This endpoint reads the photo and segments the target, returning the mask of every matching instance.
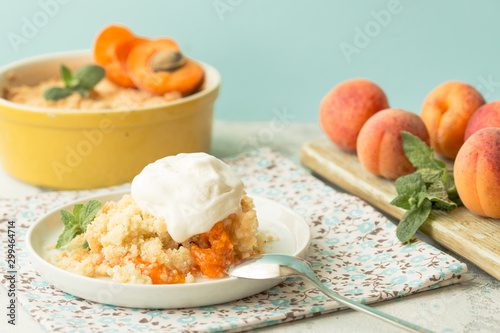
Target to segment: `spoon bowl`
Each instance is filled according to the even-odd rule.
[[[307,280],[313,284],[328,297],[342,304],[355,310],[363,312],[411,332],[432,332],[428,330],[403,320],[384,313],[368,306],[355,302],[336,293],[331,290],[317,278],[308,262],[300,258],[287,255],[275,254],[266,254],[264,255],[256,255],[239,261],[232,264],[226,268],[226,272],[229,276],[247,279],[275,279],[279,278],[284,279],[291,277],[301,277]]]

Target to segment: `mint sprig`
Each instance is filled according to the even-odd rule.
[[[428,218],[433,208],[448,211],[452,210],[462,204],[458,195],[455,185],[453,175],[453,170],[446,168],[445,163],[434,158],[434,151],[430,148],[421,140],[408,132],[402,131],[403,147],[406,155],[417,171],[411,174],[398,178],[395,183],[398,196],[390,202],[391,204],[406,210],[399,223],[396,232],[398,239],[403,243],[409,241],[414,235],[418,229]]]
[[[51,100],[55,101],[63,99],[76,92],[80,94],[82,97],[103,79],[105,75],[105,69],[96,65],[85,65],[78,69],[74,74],[65,66],[61,64],[61,78],[65,84],[65,88],[57,87],[51,87],[44,91],[44,98],[47,100]]]
[[[91,200],[84,204],[77,204],[73,207],[73,211],[72,213],[64,209],[60,211],[61,220],[64,225],[64,229],[57,241],[56,248],[58,249],[66,245],[77,236],[85,232],[89,224],[94,220],[97,213],[102,206],[102,203],[97,200]],[[83,247],[88,249],[88,244],[85,240]]]
[[[446,167],[445,163],[434,158],[434,153],[433,149],[429,148],[426,143],[419,138],[406,131],[401,131],[403,142],[403,147],[406,155],[415,168],[420,169],[441,170]]]

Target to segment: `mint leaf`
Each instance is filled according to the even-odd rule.
[[[94,220],[97,213],[103,204],[96,200],[91,200],[84,204],[76,204],[73,208],[73,213],[63,209],[60,212],[61,220],[64,225],[64,229],[57,241],[56,248],[58,249],[66,245],[77,236],[85,232],[88,225]],[[84,248],[88,248],[88,244],[85,240]]]
[[[62,233],[59,237],[56,244],[56,248],[58,249],[66,245],[73,239],[77,236],[82,233],[82,231],[79,225],[73,225],[69,226],[65,226],[65,227]]]
[[[448,199],[448,194],[445,186],[443,182],[441,181],[436,181],[436,182],[430,185],[427,190],[427,195],[431,200],[431,198],[444,199],[442,200]]]
[[[425,199],[420,206],[414,208],[405,212],[398,225],[396,230],[396,234],[399,240],[404,243],[410,240],[416,232],[421,225],[423,224],[430,214],[432,210],[432,205],[431,200]]]
[[[105,69],[96,65],[86,65],[77,70],[74,74],[65,66],[61,64],[61,77],[65,84],[65,88],[57,87],[51,87],[44,91],[44,98],[47,100],[54,100],[54,101],[66,98],[73,93],[79,93],[83,98],[89,90],[93,89],[95,85],[103,79],[105,75]]]
[[[446,172],[446,177],[442,177],[445,179],[444,182],[448,194],[448,198],[459,206],[463,205],[463,204],[458,194],[458,192],[455,183],[452,169],[447,169]]]
[[[78,225],[78,220],[72,213],[64,209],[60,211],[60,214],[61,220],[65,226],[69,226]]]
[[[438,209],[444,211],[449,211],[453,210],[457,208],[457,204],[455,202],[448,200],[433,199],[432,201],[434,210],[435,209]]]
[[[47,100],[51,100],[56,101],[65,98],[73,93],[71,90],[65,88],[55,87],[51,87],[44,91],[44,98]]]
[[[434,157],[433,150],[427,146],[428,145],[417,137],[410,133],[405,131],[400,131],[403,139],[403,147],[406,155],[415,168],[420,169],[428,168],[429,169],[435,169],[439,170],[445,167],[445,164],[441,161],[435,159]]]
[[[432,184],[427,190],[427,198],[432,201],[434,207],[441,210],[449,211],[455,209],[457,206],[457,204],[449,199],[447,190],[443,182],[439,181]]]
[[[67,66],[61,65],[61,77],[64,82],[66,87],[69,87],[73,79],[72,73],[71,72]]]
[[[414,202],[416,200],[413,196],[401,195],[399,195],[399,196],[393,199],[390,203],[390,204],[403,209],[408,210],[412,209],[412,205],[413,206],[410,199],[413,198]]]
[[[454,191],[449,191],[448,194],[449,199],[454,202],[457,206],[459,206],[463,205],[463,203],[460,198],[456,189],[456,187]]]
[[[95,65],[85,65],[77,70],[74,74],[74,78],[79,81],[78,87],[80,87],[87,90],[91,90],[95,85],[103,79],[105,75],[105,71],[102,67]]]
[[[425,184],[420,174],[416,173],[406,175],[398,178],[395,182],[397,192],[401,195],[407,194],[411,194],[425,189]]]
[[[426,188],[425,184],[421,177],[418,173],[414,173],[409,175],[403,176],[397,179],[395,183],[398,196],[389,203],[401,208],[408,210],[414,208],[417,204],[420,199],[416,196],[420,192],[425,192]]]
[[[80,225],[86,230],[87,225],[93,221],[97,213],[103,204],[97,200],[91,200],[85,204],[80,211],[80,218],[79,216]]]
[[[444,172],[446,172],[442,169],[440,170],[436,169],[422,168],[423,169],[418,169],[416,172],[420,174],[422,178],[425,183],[433,183],[437,181],[442,180],[444,176],[445,178]]]
[[[59,248],[65,245],[80,233],[81,230],[78,219],[69,211],[63,209],[60,212],[61,221],[62,221],[64,225],[64,229],[62,233],[59,237],[56,244],[56,248]]]
[[[403,242],[408,241],[428,217],[432,209],[437,209],[448,211],[455,209],[457,206],[462,204],[457,192],[453,175],[453,170],[447,169],[445,163],[434,158],[434,151],[424,142],[417,137],[408,132],[402,131],[403,147],[406,155],[417,171],[412,174],[398,178],[395,183],[398,196],[390,202],[391,204],[401,208],[407,210],[401,219],[396,232],[398,239]]]
[[[416,206],[421,206],[423,202],[427,199],[428,199],[428,196],[426,192],[419,192],[416,197],[417,197],[417,202]]]
[[[83,206],[83,204],[75,204],[73,208],[73,215],[77,218],[75,219],[79,220],[79,215],[80,211]]]
[[[83,244],[83,248],[86,249],[90,249],[89,245],[86,239]]]

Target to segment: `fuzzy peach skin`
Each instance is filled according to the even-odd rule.
[[[454,175],[456,187],[459,195],[462,201],[467,208],[474,213],[483,216],[495,218],[500,218],[500,128],[489,127],[478,131],[472,135],[464,144],[457,155],[454,166]]]
[[[450,81],[442,84],[433,90],[424,100],[421,111],[421,117],[425,124],[431,138],[431,147],[438,153],[443,156],[451,159],[455,158],[460,148],[464,142],[464,137],[465,129],[469,120],[472,115],[485,101],[481,94],[473,87],[465,83],[454,81]]]
[[[466,141],[469,137],[477,131],[484,128],[491,127],[500,127],[500,101],[495,101],[483,105],[475,111],[469,120],[465,132],[464,140]]]
[[[399,109],[387,109],[379,112],[374,115],[365,123],[360,132],[357,141],[357,152],[360,163],[371,173],[390,179],[395,179],[401,176],[414,172],[415,168],[407,158],[404,152],[402,141],[401,131],[407,131],[418,137],[428,145],[430,144],[430,138],[427,129],[419,116],[413,113]]]
[[[334,87],[324,98],[321,103],[319,117],[321,127],[330,140],[342,149],[351,152],[356,152],[356,142],[359,132],[364,124],[372,115],[381,110],[389,107],[387,98],[383,90],[377,84],[365,79],[352,79],[341,83]]]

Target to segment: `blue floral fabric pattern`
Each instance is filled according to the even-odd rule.
[[[467,270],[466,265],[420,240],[407,245],[401,244],[395,236],[395,225],[365,202],[354,196],[336,191],[272,150],[265,148],[225,160],[243,180],[247,193],[266,197],[291,208],[309,223],[311,231],[311,244],[306,259],[311,263],[316,274],[332,289],[343,295],[364,303],[373,303],[452,284],[460,281]],[[123,308],[91,302],[65,293],[53,287],[41,278],[31,264],[24,243],[24,236],[28,227],[47,212],[60,205],[87,196],[127,188],[127,185],[106,189],[72,192],[51,192],[20,199],[0,200],[0,254],[5,258],[7,221],[15,220],[17,225],[18,293],[18,301],[47,331],[76,332],[158,332],[162,331],[199,332],[240,331],[287,322],[341,309],[340,304],[327,298],[315,288],[298,278],[287,280],[263,293],[225,304],[195,308],[159,310]]]

